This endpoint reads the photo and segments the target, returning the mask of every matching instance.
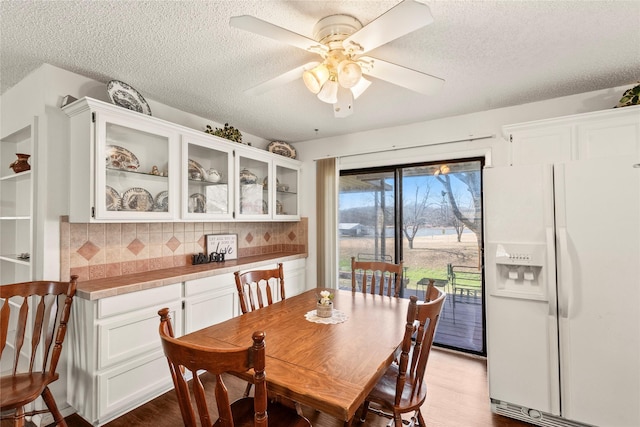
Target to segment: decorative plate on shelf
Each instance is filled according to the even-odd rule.
[[[107,168],[124,170],[130,170],[134,171],[138,169],[140,165],[138,158],[130,151],[122,147],[115,145],[108,145],[105,147],[106,165]]]
[[[154,209],[157,211],[168,212],[168,191],[162,191],[156,195]]]
[[[143,96],[135,89],[126,83],[116,80],[111,80],[107,85],[107,91],[110,98],[113,103],[119,106],[151,116],[151,111],[149,106]]]
[[[188,158],[188,178],[192,180],[202,181],[206,179],[207,175],[204,169],[197,161]]]
[[[288,143],[279,141],[273,141],[267,145],[267,149],[269,152],[284,156],[289,158],[296,159],[297,157],[297,153],[294,147]]]
[[[195,193],[190,195],[188,205],[188,211],[192,213],[206,213],[206,195],[199,193]]]
[[[111,187],[107,185],[105,190],[106,200],[106,210],[111,211],[116,211],[121,209],[122,198],[118,191]]]
[[[150,193],[146,189],[135,187],[131,188],[124,193],[122,197],[122,210],[139,211],[152,211],[154,206],[154,199]]]

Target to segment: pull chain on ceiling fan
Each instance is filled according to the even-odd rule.
[[[415,0],[404,0],[365,26],[352,16],[340,14],[324,17],[318,21],[313,30],[315,40],[301,35],[254,17],[246,15],[230,18],[231,26],[273,39],[322,56],[322,62],[310,62],[260,84],[246,91],[249,95],[257,95],[302,77],[306,87],[322,101],[332,104],[335,117],[346,117],[353,113],[353,103],[372,83],[362,75],[371,76],[425,95],[433,94],[445,83],[443,79],[362,54],[434,22],[428,5]]]

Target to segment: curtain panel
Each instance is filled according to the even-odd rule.
[[[336,157],[316,160],[316,199],[317,221],[317,286],[325,288],[337,288],[336,278],[337,274],[337,232],[338,228],[337,219],[338,176]]]

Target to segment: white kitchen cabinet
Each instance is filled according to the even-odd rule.
[[[274,219],[281,220],[295,220],[300,218],[298,189],[300,188],[300,170],[299,163],[285,158],[275,158],[273,161],[273,166],[276,183],[275,190],[271,193],[273,198],[272,204],[275,208],[273,212]]]
[[[638,107],[626,107],[614,110],[601,118],[585,121],[581,121],[576,124],[578,158],[582,160],[597,158],[605,158],[619,156],[627,156],[640,160],[640,106]]]
[[[299,210],[300,162],[280,156],[249,149],[236,149],[236,166],[239,182],[236,195],[236,219],[257,221],[264,220],[276,220],[280,221],[299,220],[300,216]]]
[[[306,285],[306,259],[298,259],[296,260],[288,261],[283,263],[283,270],[285,282],[285,294],[287,298],[297,295],[307,290]]]
[[[511,125],[503,127],[503,136],[510,143],[511,165],[543,164],[617,156],[629,156],[640,160],[640,106],[627,107],[575,115]]]
[[[513,128],[505,127],[504,132],[509,134],[506,136],[511,144],[511,165],[543,164],[565,161],[568,161],[575,157],[571,134],[571,125],[562,126],[523,128]]]
[[[189,333],[220,322],[227,320],[240,314],[239,302],[233,273],[227,273],[225,274],[185,281],[184,286],[185,303],[184,312],[184,319],[185,333]]]
[[[231,220],[233,216],[233,189],[237,178],[233,172],[233,145],[227,142],[217,141],[207,135],[189,134],[182,134],[182,169],[181,173],[182,187],[181,197],[182,211],[182,218],[202,221],[207,220]]]
[[[227,320],[241,314],[241,310],[233,272],[224,274],[185,281],[184,286],[185,303],[184,308],[184,334]],[[285,296],[290,297],[306,291],[306,258],[282,262],[285,281]],[[277,260],[272,265],[266,264],[254,269],[268,269],[277,267]],[[277,293],[274,297],[274,301],[278,301],[280,297]],[[240,268],[241,272],[255,268]],[[275,281],[271,288],[278,289]]]
[[[8,135],[0,137],[0,163],[2,167],[0,171],[0,233],[2,237],[0,244],[0,285],[5,284],[29,281],[33,280],[34,244],[35,186],[36,163],[34,158],[37,121],[35,117],[32,123]],[[23,171],[16,173],[8,166],[18,159],[17,154],[26,154],[30,156],[28,163],[32,166],[30,170]]]
[[[103,425],[110,420],[122,415],[142,404],[157,397],[163,393],[173,388],[173,384],[168,369],[166,357],[162,351],[157,351],[120,365],[114,369],[103,371],[97,375],[97,398],[98,421],[92,425]],[[158,314],[154,320],[158,320]],[[172,317],[175,312],[171,312]]]
[[[300,219],[299,206],[300,168],[301,162],[248,146],[235,143],[127,109],[89,98],[83,98],[63,108],[64,112],[70,117],[70,222],[230,221],[234,220],[267,221],[296,221]]]
[[[239,183],[236,189],[236,213],[235,218],[241,220],[251,220],[258,221],[270,219],[272,214],[272,199],[269,192],[270,187],[272,187],[273,175],[272,162],[270,157],[265,153],[241,150],[236,150],[236,171]]]
[[[157,311],[165,306],[169,308],[175,335],[180,336],[226,320],[241,314],[240,306],[233,272],[227,272],[178,282],[164,286],[93,300],[75,296],[68,335],[70,355],[67,376],[67,400],[77,410],[79,415],[93,425],[102,425],[169,390],[173,387],[158,335],[159,317]],[[305,274],[306,258],[283,261],[286,291],[286,296],[293,296],[305,290]],[[274,268],[279,262],[278,258],[238,267],[239,271]],[[165,279],[170,284],[172,279]]]
[[[168,306],[176,335],[182,335],[182,282],[171,285],[91,301],[76,297],[73,303],[70,329],[72,354],[69,362],[67,399],[82,417],[94,425],[101,425],[113,419],[170,389],[172,383],[157,333],[159,322],[158,309]]]
[[[174,126],[149,116],[88,98],[84,98],[64,108],[71,121],[70,179],[71,190],[69,218],[71,222],[103,222],[166,221],[177,217],[178,188],[176,179],[170,178],[179,174],[179,134]]]

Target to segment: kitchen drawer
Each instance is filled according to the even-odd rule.
[[[233,272],[218,275],[185,281],[184,286],[184,296],[188,297],[213,291],[227,288],[231,288],[235,290],[235,280]]]
[[[126,294],[100,299],[98,302],[98,319],[138,310],[145,307],[154,307],[167,302],[176,301],[181,298],[182,289],[181,283],[176,283],[171,285],[154,288]]]
[[[181,301],[177,300],[170,304],[166,303],[98,323],[97,327],[99,352],[98,353],[98,369],[103,369],[148,353],[160,349],[160,342],[158,332],[159,318],[157,311],[161,308],[170,307],[170,314],[174,327],[174,333],[179,336],[182,329],[181,321],[182,317]]]

